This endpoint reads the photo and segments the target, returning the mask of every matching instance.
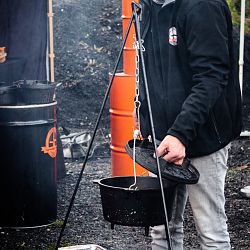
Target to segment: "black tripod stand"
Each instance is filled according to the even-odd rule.
[[[139,57],[141,61],[141,65],[144,85],[145,89],[149,115],[150,120],[150,124],[152,136],[152,141],[154,146],[155,152],[157,147],[156,143],[155,130],[153,122],[152,112],[150,100],[147,80],[144,59],[143,54],[142,41],[141,37],[140,30],[139,18],[141,14],[141,6],[133,1],[132,3],[132,16],[129,23],[126,33],[123,39],[121,48],[113,71],[111,80],[110,81],[97,119],[91,140],[90,141],[86,154],[75,188],[66,214],[56,245],[55,249],[57,250],[59,248],[60,244],[68,219],[70,212],[72,208],[79,185],[90,153],[93,143],[100,121],[104,109],[107,101],[114,78],[117,71],[120,60],[131,28],[133,23],[134,23],[136,34],[136,38],[139,45]],[[165,222],[165,229],[167,241],[168,249],[172,250],[171,240],[170,235],[168,223],[168,218],[164,192],[159,160],[157,155],[156,160],[159,180],[162,198],[165,217],[166,221]]]

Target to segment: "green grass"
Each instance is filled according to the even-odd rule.
[[[233,177],[237,175],[238,173],[242,171],[247,171],[245,172],[250,173],[250,167],[248,166],[237,166],[233,167],[230,167],[227,172],[227,176],[229,177]]]
[[[57,220],[52,224],[59,227],[61,227],[63,225],[64,221],[65,220]]]
[[[233,177],[236,176],[239,171],[240,170],[238,170],[234,168],[229,168],[227,172],[227,176],[229,177]]]

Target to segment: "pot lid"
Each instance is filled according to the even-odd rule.
[[[161,158],[159,158],[161,173],[162,178],[185,184],[194,184],[198,182],[199,178],[199,173],[197,169],[192,165],[188,159],[184,159],[183,165],[177,165],[173,163],[170,163]],[[147,139],[143,140],[135,140],[135,161],[140,165],[149,171],[157,175],[158,175],[158,171],[157,164],[156,160],[154,156],[154,145]],[[134,140],[132,139],[126,144],[125,148],[130,157],[133,159],[133,154]]]

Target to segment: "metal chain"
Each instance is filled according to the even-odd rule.
[[[139,88],[140,75],[139,68],[140,59],[139,54],[139,43],[136,38],[136,37],[135,33],[133,37],[134,39],[133,48],[134,48],[136,53],[135,58],[135,66],[136,64],[135,71],[136,82],[135,91],[135,95],[134,106],[136,110],[136,113],[138,121],[138,127],[135,131],[134,129],[133,142],[133,158],[134,176],[134,183],[131,185],[130,185],[129,189],[133,189],[132,188],[136,190],[138,188],[136,185],[137,180],[136,177],[136,161],[135,163],[136,153],[135,147],[136,145],[136,139],[140,138],[140,109],[141,103],[139,100],[139,93],[140,95]],[[145,51],[144,47],[142,45],[143,51]]]
[[[138,129],[140,132],[140,110],[141,102],[139,100],[139,94],[140,96],[139,90],[140,72],[139,65],[140,61],[139,54],[139,43],[136,38],[136,37],[135,33],[133,37],[134,39],[133,48],[134,48],[136,53],[135,58],[135,66],[136,64],[135,71],[136,82],[135,91],[135,97],[134,106],[136,110],[136,114],[138,119]],[[145,48],[142,46],[143,51],[145,51]],[[142,42],[143,44],[143,41]]]

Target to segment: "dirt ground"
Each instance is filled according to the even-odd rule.
[[[108,1],[102,0],[83,1],[79,0],[59,0],[54,2],[55,24],[56,81],[63,83],[57,90],[58,112],[58,126],[67,128],[71,132],[85,131],[91,134],[108,84],[108,75],[113,69],[121,42],[121,1],[112,0]],[[150,237],[145,236],[144,228],[134,227],[117,226],[112,230],[109,223],[103,219],[99,188],[93,181],[94,180],[111,176],[109,124],[109,113],[107,104],[94,143],[96,147],[92,158],[88,161],[62,240],[62,246],[81,244],[97,244],[110,250],[135,250],[150,249]],[[250,183],[250,158],[250,137],[244,137],[232,143],[229,159],[229,168],[225,186],[226,198],[226,209],[228,217],[228,224],[233,250],[250,250],[250,199],[243,198],[239,193],[240,188]],[[79,159],[74,161],[66,160],[66,176],[58,181],[58,220],[49,227],[26,229],[0,229],[0,249],[8,250],[25,249],[52,249],[56,241],[72,195],[77,178],[81,169],[83,160]],[[185,215],[185,244],[187,249],[192,250],[198,247],[197,237],[189,204],[188,204]],[[248,109],[249,78],[246,78],[244,89],[244,129],[250,130],[250,113]],[[249,75],[249,66],[245,67],[245,75]]]

